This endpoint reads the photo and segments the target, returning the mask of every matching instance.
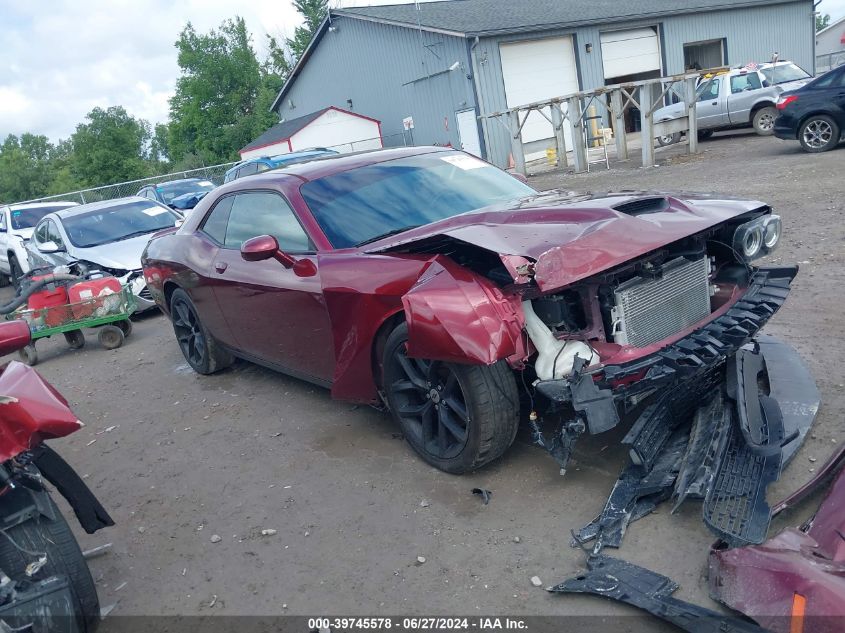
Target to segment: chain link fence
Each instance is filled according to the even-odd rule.
[[[816,56],[816,71],[818,75],[845,64],[845,50]]]
[[[176,172],[135,180],[48,196],[13,204],[33,202],[62,201],[71,201],[83,204],[136,195],[143,186],[172,180],[188,178],[198,178],[211,181],[216,185],[222,184],[225,172],[237,163],[230,162],[223,164]]]

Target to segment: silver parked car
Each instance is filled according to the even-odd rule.
[[[155,307],[144,280],[140,258],[151,236],[160,230],[174,227],[183,218],[162,203],[138,197],[129,197],[73,207],[45,215],[36,226],[31,240],[26,247],[31,268],[52,267],[81,262],[88,270],[99,270],[116,277],[124,284],[130,284],[138,303],[138,312]]]
[[[706,75],[701,79],[697,89],[696,118],[700,137],[707,138],[716,131],[746,127],[752,127],[759,135],[772,135],[774,131],[774,122],[777,117],[776,103],[781,92],[796,89],[806,83],[813,77],[792,62],[785,62],[755,64]],[[684,113],[684,103],[676,103],[656,110],[653,116],[654,122],[663,122],[682,117]],[[681,132],[658,137],[659,145],[666,145],[680,141]]]

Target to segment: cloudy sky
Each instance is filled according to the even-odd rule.
[[[54,141],[69,136],[88,111],[97,106],[123,105],[132,114],[155,123],[167,120],[168,102],[179,73],[174,43],[185,23],[190,20],[198,31],[207,31],[236,14],[244,16],[260,58],[265,54],[265,34],[280,36],[290,35],[299,22],[298,15],[287,0],[252,0],[245,2],[221,0],[52,0],[46,5],[35,1],[0,0],[0,140],[10,133],[34,132],[46,135]],[[834,20],[845,15],[845,0],[822,0],[820,10],[831,14]],[[394,3],[404,0],[332,0],[332,6],[357,6]]]

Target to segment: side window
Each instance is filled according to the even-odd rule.
[[[257,173],[260,173],[266,171],[270,169],[270,167],[264,163],[258,163],[256,164],[257,170],[256,168]]]
[[[247,192],[236,195],[232,206],[226,233],[225,246],[229,248],[239,248],[244,241],[253,237],[266,234],[276,237],[282,250],[295,253],[313,251],[313,246],[288,203],[279,194],[268,192]]]
[[[46,223],[46,241],[52,241],[61,248],[64,248],[64,243],[60,233],[54,221],[49,219]]]
[[[201,229],[204,232],[221,245],[225,243],[226,229],[229,219],[229,217],[235,197],[230,195],[219,200],[206,218]]]
[[[233,170],[231,171],[226,173],[224,177],[224,183],[227,183],[235,179],[238,170]]]
[[[6,231],[5,230],[7,229],[6,216],[6,212],[7,211],[4,210],[0,211],[0,230]]]
[[[720,78],[713,78],[706,84],[705,84],[697,101],[705,101],[718,98],[719,94],[720,82]]]
[[[239,172],[238,177],[242,177],[253,174],[257,173],[258,169],[258,163],[250,163],[241,167]]]
[[[756,90],[762,88],[762,85],[758,74],[756,72],[742,75],[735,75],[730,78],[730,85],[732,94],[734,94],[746,91]]]
[[[50,240],[47,236],[48,230],[47,221],[40,223],[34,233],[36,243],[44,243]]]

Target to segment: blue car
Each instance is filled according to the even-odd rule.
[[[196,178],[190,178],[163,182],[144,187],[135,195],[157,201],[179,211],[186,211],[192,209],[205,195],[216,187],[214,183],[208,180]]]
[[[249,159],[237,164],[226,172],[224,178],[224,183],[246,176],[295,163],[302,162],[316,158],[339,154],[336,151],[324,148],[315,148],[272,156]]]

